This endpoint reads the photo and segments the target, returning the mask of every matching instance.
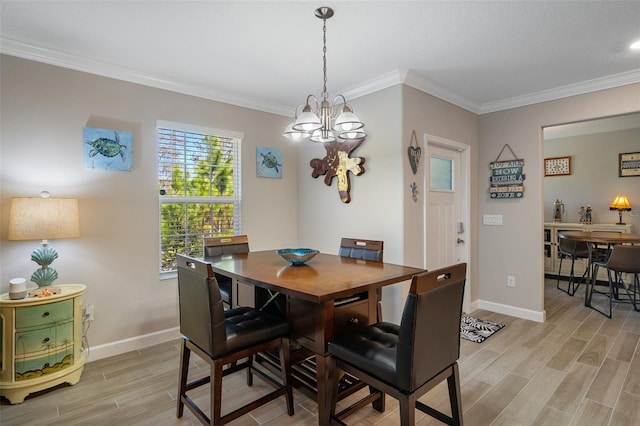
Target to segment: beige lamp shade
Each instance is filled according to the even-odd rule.
[[[610,209],[613,210],[623,210],[627,211],[631,210],[631,205],[627,197],[623,195],[618,195],[610,205]]]
[[[11,203],[8,236],[8,240],[41,240],[74,238],[80,236],[78,203],[77,199],[49,198],[13,198]]]

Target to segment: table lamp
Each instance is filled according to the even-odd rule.
[[[31,280],[41,288],[51,285],[58,277],[57,271],[49,266],[58,256],[57,251],[47,243],[49,239],[75,238],[80,236],[79,227],[79,219],[78,204],[77,199],[49,198],[48,191],[43,191],[40,198],[12,198],[10,210],[8,240],[42,240],[41,246],[32,252],[31,259],[42,267],[32,274]],[[49,288],[49,292],[54,293],[59,292],[54,288]]]
[[[622,211],[631,211],[631,205],[629,201],[626,196],[622,195],[618,195],[610,205],[610,210],[618,210],[619,214],[619,220],[618,225],[626,225],[622,221]]]

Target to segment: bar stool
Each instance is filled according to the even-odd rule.
[[[223,425],[281,396],[285,398],[288,416],[294,413],[288,333],[290,328],[284,319],[247,307],[224,310],[221,295],[212,269],[211,264],[181,255],[177,255],[180,330],[183,336],[181,347],[177,417],[182,417],[185,405],[204,425]],[[223,377],[245,368],[247,375],[247,385],[252,386],[254,373],[275,389],[271,392],[229,413],[221,415]],[[257,353],[279,349],[280,371],[280,381],[256,366],[252,359]],[[188,393],[210,382],[210,416],[206,415]],[[189,381],[190,356],[193,352],[210,365],[209,375]]]
[[[239,253],[245,253],[249,252],[249,243],[247,235],[233,235],[235,236],[212,237],[205,237],[203,240],[203,249],[205,258],[210,257]],[[232,278],[217,274],[215,274],[223,301],[230,309],[237,304],[237,299],[234,304],[233,296],[234,292]]]
[[[463,425],[459,373],[457,361],[460,354],[460,321],[466,276],[466,264],[462,263],[414,276],[399,325],[385,322],[379,322],[353,334],[340,336],[330,342],[328,348],[332,357],[331,376],[335,380],[331,389],[331,419],[334,423],[343,424],[343,420],[381,393],[388,394],[398,400],[400,405],[400,425],[405,426],[415,425],[415,408],[449,425]],[[359,378],[371,386],[371,394],[336,414],[336,396],[338,384],[337,368]],[[447,381],[451,416],[424,404],[418,399],[445,380]]]
[[[559,244],[559,249],[560,261],[557,278],[557,289],[558,289],[572,296],[573,296],[582,282],[586,278],[589,271],[589,267],[586,268],[579,281],[576,282],[574,270],[576,259],[589,259],[589,249],[587,243],[560,237]],[[571,258],[571,268],[569,278],[566,289],[561,287],[560,282],[562,267],[562,263],[565,258]]]
[[[608,287],[607,292],[600,291],[595,289],[595,282],[589,288],[586,305],[611,319],[612,315],[613,301],[621,303],[631,303],[636,311],[640,311],[640,301],[638,292],[640,291],[640,282],[639,278],[640,270],[640,246],[620,245],[614,246],[610,256],[606,262],[595,262],[593,276],[596,277],[598,272],[599,267],[606,267],[608,276]],[[608,312],[600,309],[592,304],[592,300],[593,294],[600,294],[608,297],[608,304],[609,308]],[[629,283],[624,282],[623,272],[632,275]],[[621,292],[625,293],[623,296]]]

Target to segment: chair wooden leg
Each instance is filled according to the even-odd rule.
[[[415,421],[416,399],[415,394],[410,394],[408,395],[404,395],[399,398],[399,402],[400,420],[401,426],[415,426]]]
[[[253,370],[253,363],[254,357],[253,355],[249,355],[247,360],[246,375],[246,383],[249,387],[253,385],[253,373],[252,368]],[[231,364],[235,364],[235,361],[234,363]]]
[[[183,338],[181,344],[180,361],[179,384],[179,393],[177,399],[177,412],[176,414],[177,418],[181,418],[183,416],[184,408],[184,403],[182,397],[185,395],[187,386],[188,370],[191,350],[186,346],[186,340],[187,339]]]
[[[460,387],[460,382],[458,365],[456,362],[453,366],[453,370],[451,375],[447,378],[453,425],[462,425],[462,405]]]
[[[210,397],[211,413],[210,421],[212,425],[220,425],[221,423],[222,388],[223,372],[223,362],[216,360],[214,360],[211,365]]]
[[[376,392],[380,392],[380,397],[378,398],[372,402],[372,406],[376,411],[381,412],[381,413],[385,411],[386,406],[385,401],[386,403],[386,394],[371,386],[369,386],[370,393],[372,394]]]

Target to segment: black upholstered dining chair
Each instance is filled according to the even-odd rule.
[[[249,252],[249,243],[247,235],[233,235],[235,236],[211,237],[204,237],[203,242],[204,254],[205,258],[237,253],[245,253]],[[223,301],[229,307],[233,307],[233,282],[232,278],[223,275],[215,274]]]
[[[622,245],[615,245],[613,248],[609,257],[605,262],[595,262],[593,276],[596,277],[600,267],[604,267],[607,269],[608,281],[607,291],[601,291],[596,289],[595,283],[590,284],[587,299],[587,305],[593,309],[610,318],[612,318],[613,303],[631,303],[636,311],[640,311],[640,246]],[[604,309],[605,307],[600,308],[598,303],[594,304],[593,294],[606,296],[605,306],[608,305],[608,311]],[[627,273],[630,277],[629,282],[625,282],[623,274]]]
[[[380,240],[372,240],[349,238],[342,238],[339,249],[339,256],[363,260],[379,262],[383,262],[384,242]],[[382,307],[381,303],[382,293],[381,287],[377,292],[377,321],[382,321]]]
[[[342,238],[339,249],[339,256],[381,262],[383,261],[383,241],[348,238]]]
[[[280,396],[285,396],[287,411],[290,416],[294,413],[288,336],[290,327],[284,319],[247,307],[224,310],[220,292],[210,264],[177,254],[180,330],[183,336],[182,340],[177,405],[177,418],[182,417],[185,404],[203,424],[223,425]],[[254,373],[276,389],[271,392],[225,415],[221,414],[223,377],[246,368],[248,386],[252,385]],[[253,362],[253,356],[261,351],[279,350],[281,382],[266,373]],[[188,381],[190,357],[192,351],[210,365],[210,376]],[[210,382],[210,418],[192,399],[189,392]]]
[[[400,401],[401,426],[414,425],[416,408],[449,425],[462,425],[462,412],[459,375],[457,362],[460,350],[460,324],[466,273],[466,263],[451,266],[413,276],[409,294],[405,304],[400,325],[382,322],[371,325],[357,333],[338,337],[329,343],[329,352],[332,357],[331,375],[335,378],[335,386],[331,387],[332,420],[339,423],[362,406],[360,401],[336,414],[336,392],[338,381],[337,369],[341,369],[365,382],[378,392],[388,394]],[[417,400],[445,379],[447,379],[452,416],[448,416]]]

